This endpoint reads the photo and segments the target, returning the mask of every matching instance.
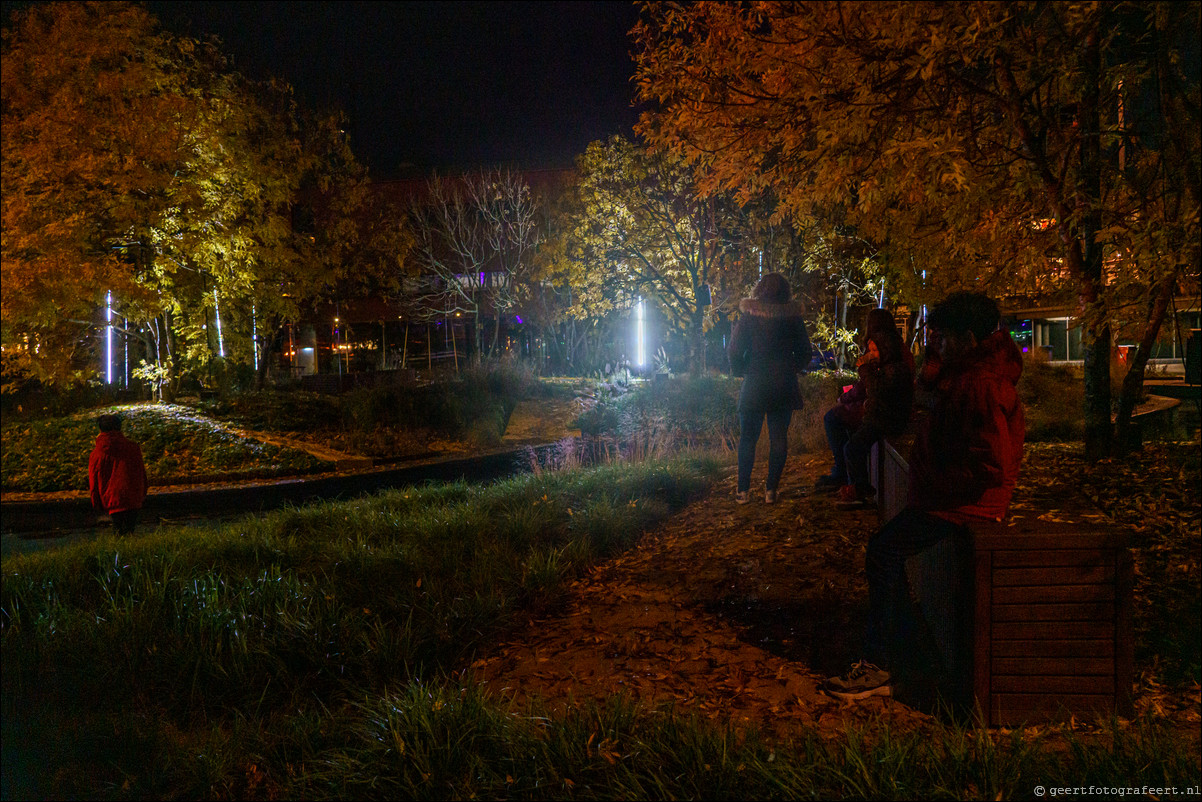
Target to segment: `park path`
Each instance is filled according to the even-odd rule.
[[[472,675],[495,693],[522,702],[537,696],[554,708],[623,694],[651,708],[669,703],[679,712],[755,726],[780,736],[804,724],[834,734],[849,720],[885,719],[909,728],[930,717],[892,699],[876,697],[849,705],[818,692],[818,683],[830,673],[841,672],[856,655],[864,609],[863,545],[876,524],[875,511],[843,512],[833,510],[830,497],[802,491],[826,465],[803,456],[789,462],[778,504],[735,505],[733,470],[712,489],[642,538],[638,545],[572,583],[562,604],[554,611],[528,620],[497,645],[485,647],[472,665]],[[752,478],[762,486],[762,464]]]

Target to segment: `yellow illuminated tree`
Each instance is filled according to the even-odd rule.
[[[53,382],[79,381],[96,374],[97,362],[86,352],[103,298],[112,291],[129,335],[144,339],[157,376],[170,375],[177,384],[184,370],[200,368],[225,351],[235,361],[250,362],[270,348],[283,320],[291,320],[340,282],[367,282],[384,273],[384,249],[403,257],[405,239],[398,229],[364,214],[366,174],[353,157],[337,117],[318,117],[297,106],[287,85],[253,83],[232,72],[216,44],[165,34],[142,8],[128,3],[52,3],[17,11],[3,39],[3,334],[5,371]]]

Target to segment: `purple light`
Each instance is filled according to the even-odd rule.
[[[515,319],[518,324],[522,324],[523,322],[520,316],[516,315],[515,314]]]

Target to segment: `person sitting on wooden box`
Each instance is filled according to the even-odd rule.
[[[900,434],[908,424],[913,396],[914,361],[898,331],[892,314],[884,308],[873,308],[867,316],[865,353],[855,362],[859,379],[838,397],[838,402],[824,415],[824,428],[834,459],[834,466],[830,474],[819,477],[815,485],[816,490],[832,490],[837,492],[836,506],[841,509],[860,509],[869,503],[875,490],[871,485],[869,475],[869,458],[872,446],[884,436]]]
[[[962,535],[973,521],[1001,520],[1007,511],[1020,467],[1025,429],[1024,413],[1016,388],[1022,368],[1021,354],[1008,333],[999,329],[1000,315],[996,302],[981,293],[955,292],[933,308],[927,319],[927,354],[917,381],[920,389],[928,391],[932,404],[927,414],[920,416],[910,460],[908,506],[870,537],[865,558],[870,600],[864,655],[844,676],[828,678],[821,686],[826,693],[849,700],[893,693],[887,621],[894,606],[907,603],[905,568],[906,559],[950,537]]]

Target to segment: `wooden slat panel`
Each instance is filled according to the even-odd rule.
[[[1112,711],[1115,705],[1114,695],[1100,694],[1069,694],[1053,695],[1031,694],[993,694],[990,703],[990,723],[995,726],[1012,725],[1058,718],[1067,718],[1071,715],[1080,716]]]
[[[1134,576],[1133,560],[1130,550],[1124,548],[1119,556],[1116,571],[1115,657],[1117,692],[1116,706],[1119,714],[1130,717],[1134,714],[1132,695],[1133,690],[1134,650],[1133,614],[1132,607]]]
[[[1090,622],[997,622],[992,624],[992,637],[994,641],[1003,640],[1073,640],[1112,639],[1116,636],[1114,622]]]
[[[1037,550],[1023,549],[1025,550],[998,550],[994,552],[994,567],[1087,566],[1114,565],[1114,554],[1113,550],[1091,549],[1071,549]]]
[[[995,597],[992,616],[995,622],[1075,621],[1112,621],[1114,616],[1114,602],[1072,604],[998,604]]]
[[[1101,657],[995,657],[990,661],[993,676],[1006,675],[1114,675],[1115,664],[1113,659]]]
[[[1113,658],[1115,653],[1115,642],[1109,639],[1096,640],[997,640],[993,642],[992,656],[997,657],[1098,657]]]
[[[986,718],[990,696],[990,655],[993,636],[991,615],[992,571],[992,552],[977,552],[973,558],[974,582],[974,595],[971,680],[974,706],[978,708],[982,716]]]
[[[1113,697],[1115,690],[1115,681],[1113,676],[1107,675],[1081,676],[1032,676],[996,675],[991,678],[992,690],[997,693],[1050,694],[1106,694]]]
[[[970,524],[974,534],[974,545],[978,551],[1001,550],[1043,550],[1047,551],[1067,549],[1106,549],[1125,548],[1128,543],[1128,536],[1112,527],[1085,531],[1079,526],[1069,523],[1056,524],[1037,521],[1020,521],[1011,526],[1009,521],[1001,524],[991,522]]]
[[[1079,567],[1075,566],[1052,566],[1041,568],[995,568],[993,572],[993,583],[995,587],[1021,585],[1056,585],[1079,584],[1099,584],[1114,582],[1115,570],[1112,566]]]
[[[1000,587],[993,590],[992,598],[993,604],[1056,603],[1075,603],[1113,601],[1115,597],[1115,588],[1113,584],[1092,584],[1088,585],[1063,585],[1041,586],[1025,585]]]

